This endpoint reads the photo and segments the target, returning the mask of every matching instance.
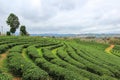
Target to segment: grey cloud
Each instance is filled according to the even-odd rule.
[[[118,26],[120,23],[120,4],[119,6],[120,0],[11,0],[13,1],[5,0],[0,0],[1,5],[0,6],[0,23],[1,21],[0,27],[1,25],[5,26],[5,29],[8,30],[9,28],[6,24],[5,22],[8,15],[12,12],[16,14],[19,18],[22,24],[26,25],[29,32],[34,33],[42,33],[46,32],[55,33],[86,33],[86,32],[90,33],[99,32],[99,33],[118,32],[120,31],[120,26]]]

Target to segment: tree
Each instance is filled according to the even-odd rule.
[[[8,30],[6,33],[7,36],[10,36],[11,34]]]
[[[23,35],[28,35],[27,30],[26,32],[26,28],[23,24],[20,28],[20,35],[25,36]]]
[[[15,33],[16,29],[14,28],[10,28],[10,31],[11,33]]]
[[[6,23],[9,25],[10,25],[10,31],[13,35],[16,31],[16,29],[18,29],[20,24],[19,20],[17,16],[15,14],[11,13],[7,19]]]

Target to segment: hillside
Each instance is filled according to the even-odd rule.
[[[73,39],[62,38],[34,37],[17,37],[13,36],[9,37],[5,36],[0,36],[0,80],[120,80],[120,46],[115,44],[108,44],[98,43],[94,41],[81,41],[80,39],[76,39],[72,38]]]

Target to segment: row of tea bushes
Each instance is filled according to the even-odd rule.
[[[18,50],[16,48],[16,52],[15,50],[9,53],[8,57],[7,55],[7,60],[9,64],[8,65],[9,68],[12,73],[18,76],[21,76],[22,78],[22,80],[47,80],[48,77],[48,73],[41,69],[33,63],[29,61],[26,61]],[[16,47],[18,48],[19,47],[20,50],[22,46],[21,45]]]

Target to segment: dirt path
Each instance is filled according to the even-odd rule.
[[[112,52],[110,52],[114,47],[116,45],[111,44],[113,45],[110,45],[107,49],[106,47],[105,52],[110,53]]]
[[[8,68],[7,68],[5,63],[7,63],[5,61],[7,57],[8,53],[9,55],[9,50],[8,50],[4,53],[0,54],[0,68],[4,70],[3,72],[9,75],[12,75],[13,76],[13,80],[23,80],[19,77],[16,77],[12,74],[9,72]]]
[[[4,60],[6,59],[7,55],[9,52],[10,51],[6,51],[5,53],[0,54],[0,68],[2,68],[4,64]]]
[[[14,77],[13,80],[22,80],[22,79],[18,77]]]

